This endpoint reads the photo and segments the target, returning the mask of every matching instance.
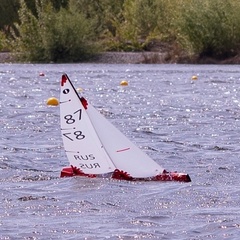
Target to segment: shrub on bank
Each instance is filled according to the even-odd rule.
[[[138,51],[145,50],[148,46],[151,41],[158,39],[158,41],[168,42],[175,38],[174,34],[174,23],[176,18],[175,13],[175,6],[173,2],[177,0],[168,1],[164,0],[152,0],[148,1],[142,0],[125,0],[123,5],[121,17],[112,16],[111,20],[116,30],[114,35],[109,39],[109,49],[118,50],[127,50]]]
[[[93,19],[86,19],[83,13],[76,11],[73,0],[68,9],[59,8],[61,10],[55,10],[50,2],[46,0],[35,0],[36,5],[37,15],[36,17],[27,6],[24,0],[21,0],[19,14],[20,24],[16,24],[17,32],[13,32],[13,37],[12,46],[16,52],[21,52],[21,58],[24,60],[36,62],[57,62],[78,61],[85,60],[98,50],[95,41],[96,37],[92,29],[95,23]]]
[[[8,40],[4,32],[0,31],[0,51],[4,52],[5,51],[9,51],[9,47]]]
[[[236,55],[240,49],[240,14],[239,16],[240,8],[240,2],[236,0],[203,0],[201,1],[195,0],[185,1],[185,5],[181,8],[182,17],[180,31],[180,33],[184,38],[183,46],[200,57],[210,57],[222,59]],[[187,1],[189,5],[186,5]]]

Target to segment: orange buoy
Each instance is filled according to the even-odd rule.
[[[47,105],[54,106],[58,106],[59,104],[59,102],[57,98],[53,97],[49,98],[47,101]]]
[[[125,80],[124,80],[120,82],[120,85],[123,86],[128,86],[128,82]]]

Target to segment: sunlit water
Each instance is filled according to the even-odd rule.
[[[240,66],[200,65],[111,65],[93,64],[41,65],[1,64],[0,69],[0,122],[1,126],[0,159],[0,239],[175,239],[240,239],[240,169],[239,165],[240,149]],[[83,88],[85,97],[115,125],[144,151],[168,170],[186,172],[191,176],[192,183],[164,182],[132,182],[103,179],[73,178],[59,179],[60,169],[68,164],[62,143],[59,120],[59,107],[46,106],[46,100],[53,96],[59,98],[60,80],[62,72],[67,73],[75,86]],[[124,87],[120,86],[121,80],[127,80],[130,86]],[[193,75],[198,75],[198,80],[191,80]],[[41,71],[46,76],[38,76]]]

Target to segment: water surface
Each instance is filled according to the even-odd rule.
[[[0,239],[184,239],[239,239],[240,229],[240,215],[239,161],[240,143],[239,129],[240,123],[240,73],[239,66],[221,65],[152,65],[52,64],[44,65],[22,64],[0,64],[0,122],[1,126],[0,157]],[[69,164],[63,149],[60,132],[59,115],[59,107],[46,106],[46,100],[53,96],[59,98],[59,82],[63,72],[67,73],[75,86],[83,88],[85,97],[116,126],[142,149],[166,169],[189,173],[192,179],[191,183],[132,182],[103,179],[73,178],[59,179],[61,168]],[[123,80],[127,80],[130,86],[122,87],[118,84]],[[198,75],[198,80],[191,80],[192,75]],[[46,76],[39,76],[42,71]]]

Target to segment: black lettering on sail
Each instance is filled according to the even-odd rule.
[[[99,163],[95,163],[93,164],[95,168],[100,168],[100,167]]]
[[[89,160],[94,160],[95,158],[93,154],[90,154],[89,156]]]
[[[91,169],[95,168],[94,167],[93,164],[85,164],[86,168]]]
[[[81,160],[79,155],[74,155],[75,160]]]
[[[77,157],[82,158],[79,160],[88,160],[88,156],[86,155],[81,155]]]
[[[82,169],[84,169],[84,164],[79,164],[79,168]]]
[[[94,160],[95,158],[93,154],[88,154],[90,155],[74,155],[75,160]]]
[[[100,167],[99,163],[95,163],[91,164],[81,164],[79,165],[80,169],[91,169],[100,168]]]

